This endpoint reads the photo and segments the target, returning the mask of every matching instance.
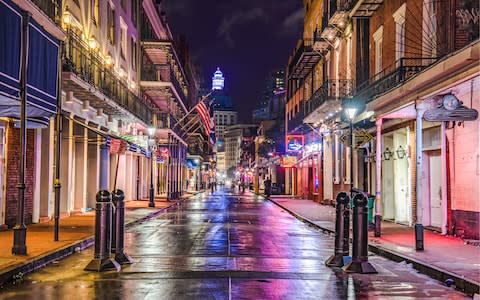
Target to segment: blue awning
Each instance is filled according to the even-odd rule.
[[[59,42],[30,17],[28,29],[27,97],[27,117],[46,119],[56,112],[57,100],[57,87]],[[20,81],[22,34],[22,10],[10,0],[0,0],[0,113],[0,117],[20,118]]]

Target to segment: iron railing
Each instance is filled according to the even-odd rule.
[[[112,67],[106,66],[102,61],[97,52],[89,49],[87,44],[78,36],[72,32],[68,32],[66,42],[64,43],[63,56],[63,71],[68,72],[73,72],[79,77],[93,86],[117,104],[143,121],[148,124],[151,122],[151,109],[144,100],[129,89],[127,83],[122,80],[113,72]]]
[[[386,68],[372,77],[367,81],[357,87],[356,90],[355,95],[366,100],[366,102],[369,102],[377,96],[387,92],[411,78],[432,64],[437,60],[434,58],[401,58],[394,64]]]
[[[55,22],[57,22],[60,20],[60,16],[61,0],[30,0],[38,7],[51,19]]]
[[[310,98],[310,100],[306,102],[306,115],[311,113],[323,104],[330,99],[335,99],[339,100],[342,98],[346,97],[352,93],[354,89],[354,81],[349,79],[341,79],[339,80],[328,80],[323,83],[321,87],[320,87],[314,92]]]
[[[173,69],[170,65],[164,64],[160,65],[156,65],[148,61],[144,61],[141,74],[141,81],[152,81],[167,82],[171,82],[181,99],[180,99],[185,105],[186,101],[186,95]]]

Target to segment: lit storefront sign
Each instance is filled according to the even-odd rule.
[[[287,135],[286,138],[286,146],[287,152],[293,152],[297,153],[302,151],[303,150],[304,140],[304,136],[300,135]]]
[[[285,155],[284,157],[283,155],[281,162],[281,166],[284,168],[290,168],[294,167],[297,162],[297,158],[298,157],[294,156]]]
[[[314,154],[320,152],[322,149],[322,144],[319,142],[314,142],[306,145],[303,153],[303,157],[306,157],[312,154]]]

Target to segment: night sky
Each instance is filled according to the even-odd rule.
[[[211,87],[211,78],[217,66],[221,68],[226,78],[226,88],[233,99],[234,104],[239,114],[240,121],[250,121],[252,110],[261,99],[261,92],[265,85],[265,81],[271,72],[277,69],[285,69],[290,54],[294,49],[297,39],[301,38],[303,27],[303,5],[301,0],[164,0],[162,4],[172,31],[175,36],[182,34],[186,36],[190,49],[190,53],[202,79],[207,87]]]

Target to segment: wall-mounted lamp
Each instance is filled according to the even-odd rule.
[[[107,66],[111,66],[113,62],[112,57],[110,55],[106,55],[105,58],[105,63]]]
[[[98,46],[98,43],[96,39],[93,36],[89,38],[88,43],[89,47],[91,50],[95,50]]]
[[[398,158],[401,159],[405,158],[405,157],[407,153],[405,149],[400,145],[397,149],[396,151],[397,155]]]
[[[65,25],[68,26],[72,23],[72,17],[71,13],[67,10],[66,10],[63,15],[62,20]]]
[[[387,147],[385,151],[384,150],[383,154],[385,160],[390,160],[393,156],[394,153]]]

